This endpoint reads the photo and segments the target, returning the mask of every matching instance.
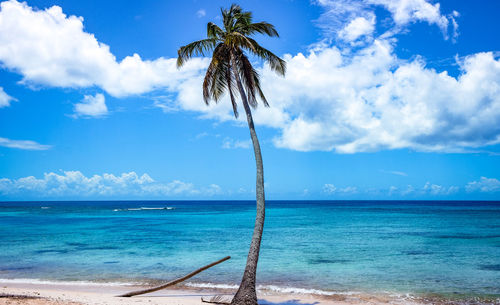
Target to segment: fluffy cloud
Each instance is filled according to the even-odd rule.
[[[387,196],[406,198],[417,198],[438,197],[442,198],[459,194],[469,193],[469,195],[481,193],[487,193],[491,194],[500,192],[500,180],[493,178],[482,177],[477,181],[472,181],[463,186],[456,186],[454,185],[448,186],[427,182],[423,186],[417,187],[410,185],[403,187],[391,186],[387,188],[378,189],[374,188],[358,188],[354,187],[338,188],[332,184],[324,184],[322,188],[322,193],[330,195],[335,194],[357,194],[363,196],[377,196],[383,198]]]
[[[43,197],[82,196],[114,196],[118,195],[137,196],[169,196],[180,195],[184,196],[197,195],[211,196],[222,194],[223,192],[219,185],[213,184],[207,187],[198,189],[192,184],[176,180],[169,183],[160,183],[155,181],[147,173],[140,176],[133,172],[126,173],[116,176],[112,174],[94,175],[88,178],[79,171],[64,171],[61,175],[53,172],[44,174],[43,178],[36,178],[32,176],[16,179],[0,178],[0,194],[6,196],[20,194],[24,196],[31,195]]]
[[[396,25],[400,27],[405,26],[410,23],[421,21],[436,25],[441,29],[445,36],[447,36],[449,22],[447,17],[441,14],[440,9],[440,4],[438,3],[434,4],[434,5],[425,0],[366,0],[368,4],[380,5],[387,9],[392,15],[392,17]]]
[[[232,149],[241,148],[246,149],[250,148],[252,144],[251,141],[252,140],[234,140],[230,138],[226,138],[223,140],[222,147],[222,148],[227,149]]]
[[[477,191],[487,193],[496,192],[500,191],[500,182],[498,179],[492,178],[481,177],[479,181],[477,181],[469,182],[466,187],[466,191],[469,192],[475,192]]]
[[[393,42],[386,39],[374,39],[372,43],[353,53],[346,53],[341,49],[326,46],[317,48],[308,54],[284,55],[288,65],[286,78],[278,77],[267,66],[261,69],[263,89],[271,103],[271,108],[260,107],[255,112],[255,123],[278,129],[280,133],[274,140],[275,146],[302,151],[320,150],[347,153],[407,148],[420,151],[434,151],[459,152],[478,147],[500,143],[500,127],[497,123],[500,119],[500,62],[492,52],[469,55],[459,62],[461,72],[458,77],[449,76],[447,72],[427,68],[424,60],[420,58],[410,61],[402,61],[395,55]],[[201,102],[200,77],[181,84],[177,100],[182,109],[200,111],[207,117],[223,120],[232,120],[230,105],[227,99],[207,108]]]
[[[5,107],[6,107],[10,106],[10,102],[15,101],[16,101],[16,99],[10,96],[6,93],[2,87],[0,87],[0,108]]]
[[[50,145],[46,145],[40,144],[34,141],[28,140],[13,140],[6,138],[4,138],[0,137],[0,146],[25,150],[47,150],[51,148],[51,146]]]
[[[25,3],[10,0],[0,3],[0,59],[4,67],[22,74],[24,83],[33,83],[47,86],[76,88],[98,86],[110,94],[117,97],[148,92],[158,88],[165,88],[173,90],[183,81],[199,74],[200,68],[207,67],[207,59],[195,59],[191,61],[179,72],[176,67],[176,59],[159,58],[155,60],[143,60],[137,53],[118,61],[110,51],[109,46],[98,41],[94,35],[84,31],[83,18],[75,16],[66,16],[60,6],[53,6],[45,10],[34,10]]]
[[[357,39],[362,36],[370,35],[374,32],[375,28],[375,15],[369,20],[363,17],[358,17],[354,19],[345,26],[338,34],[339,38],[349,42],[355,41]]]
[[[105,115],[109,112],[105,103],[105,99],[103,94],[97,94],[94,96],[88,95],[84,96],[84,98],[81,103],[74,104],[74,108],[75,116],[100,117]]]
[[[459,191],[459,187],[456,186],[444,187],[440,185],[434,184],[429,183],[431,182],[427,182],[422,189],[423,193],[428,193],[434,195],[447,195],[455,193]]]
[[[451,20],[453,35],[456,39],[458,25],[455,18],[459,16],[458,12],[454,11],[448,15],[443,15],[440,10],[440,3],[432,4],[425,0],[316,0],[315,3],[324,8],[325,12],[321,16],[318,21],[318,25],[324,29],[327,35],[337,34],[340,38],[344,38],[342,32],[345,30],[344,25],[356,21],[352,28],[357,28],[357,32],[362,32],[360,28],[367,32],[370,27],[369,20],[374,16],[374,12],[377,7],[381,7],[390,12],[394,26],[384,35],[391,35],[401,32],[407,25],[417,22],[425,22],[432,25],[437,25],[443,33],[445,39],[448,39],[449,26]],[[360,37],[352,34],[353,39]]]
[[[206,16],[206,11],[204,9],[200,9],[196,12],[196,16],[199,18],[203,18],[202,17]]]
[[[461,63],[461,74],[456,78],[449,75],[446,71],[440,72],[425,67],[425,61],[418,59],[408,62],[397,59],[390,41],[376,39],[372,44],[353,54],[345,55],[334,47],[310,52],[308,55],[284,56],[288,63],[288,72],[286,78],[275,77],[266,67],[262,73],[264,89],[275,111],[281,112],[279,116],[263,118],[258,110],[256,121],[269,126],[279,126],[282,134],[274,140],[277,146],[301,151],[322,150],[334,150],[342,153],[407,148],[423,151],[462,151],[468,148],[500,143],[500,127],[497,123],[500,119],[500,61],[491,53],[480,53],[469,56]]]
[[[401,188],[394,186],[388,188],[387,193],[389,196],[398,195],[405,197],[406,196],[446,196],[456,194],[460,191],[460,187],[456,186],[444,186],[428,182],[427,181],[423,187],[417,188],[411,185],[407,185],[405,188]]]
[[[323,187],[323,193],[330,194],[353,194],[358,192],[357,188],[349,186],[344,188],[337,188],[335,185],[331,184],[325,184]]]
[[[317,25],[324,30],[327,36],[336,36],[339,30],[340,30],[351,21],[359,17],[363,17],[368,20],[374,14],[369,10],[367,9],[367,5],[364,1],[354,0],[317,0],[313,2],[325,9],[317,21]]]
[[[255,123],[278,129],[280,133],[274,140],[275,146],[302,151],[320,150],[347,153],[407,148],[420,151],[465,151],[472,148],[500,143],[500,128],[497,123],[500,119],[500,62],[493,53],[478,53],[466,57],[460,62],[461,74],[457,77],[452,77],[445,71],[440,72],[426,67],[424,60],[420,58],[410,61],[402,61],[395,55],[393,42],[386,39],[374,39],[372,43],[353,53],[346,53],[340,49],[328,46],[318,47],[307,54],[285,55],[288,66],[286,78],[278,77],[267,66],[261,69],[263,89],[271,103],[271,108],[260,107],[255,112]],[[181,108],[201,112],[207,117],[222,120],[232,120],[230,105],[227,99],[207,108],[201,102],[201,77],[184,82],[179,88],[177,101]]]
[[[276,76],[268,67],[257,67],[261,73],[263,89],[271,104],[271,108],[259,107],[255,112],[255,123],[276,129],[278,133],[274,140],[275,146],[302,151],[320,150],[347,153],[406,148],[421,151],[463,151],[500,142],[500,62],[494,53],[479,53],[468,56],[459,62],[461,72],[458,77],[449,76],[447,72],[427,68],[424,59],[419,58],[409,61],[400,60],[394,52],[395,40],[383,35],[368,40],[354,50],[333,47],[327,44],[319,45],[306,54],[284,55],[289,69],[285,78]],[[165,111],[184,110],[202,113],[202,117],[225,121],[234,120],[227,97],[219,103],[206,107],[202,101],[201,83],[208,58],[195,58],[179,71],[175,66],[175,58],[162,58],[144,62],[137,53],[118,62],[107,45],[101,43],[91,34],[84,31],[82,17],[66,16],[58,5],[45,10],[34,10],[26,4],[11,0],[1,3],[0,22],[0,60],[4,66],[22,74],[24,82],[60,87],[86,87],[97,86],[114,96],[145,93],[155,89],[163,89],[161,98],[155,100],[155,105]],[[370,26],[376,20],[371,9],[373,5],[382,6],[391,12],[396,25],[401,27],[412,22],[423,21],[443,28],[446,23],[438,5],[421,0],[384,1],[380,0],[351,1],[317,0],[318,4],[328,9],[325,16],[348,15],[350,21],[337,28],[346,30],[342,36],[349,40],[372,34]],[[91,115],[106,113],[104,98],[96,95],[75,106],[75,110]],[[244,116],[238,122],[244,127]]]

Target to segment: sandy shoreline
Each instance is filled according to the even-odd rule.
[[[13,283],[0,283],[0,305],[14,305],[19,304],[42,305],[120,305],[133,304],[137,305],[146,304],[173,304],[193,305],[208,304],[201,302],[201,298],[208,299],[216,295],[222,295],[230,299],[233,293],[231,290],[199,289],[186,287],[171,289],[167,289],[146,295],[129,298],[121,298],[115,296],[123,293],[143,288],[144,287],[120,286],[72,285]],[[280,305],[338,305],[361,304],[423,304],[423,302],[416,300],[393,298],[389,296],[345,295],[319,296],[321,295],[290,293],[280,293],[268,291],[259,291],[259,304]]]
[[[0,281],[0,305],[18,305],[22,304],[33,305],[125,305],[132,304],[137,305],[148,304],[194,305],[209,304],[201,302],[201,298],[207,300],[219,294],[229,301],[235,291],[231,289],[196,288],[183,286],[164,290],[140,296],[129,298],[115,297],[121,294],[132,291],[145,288],[144,286],[87,284],[77,283],[73,284],[66,282],[60,284],[54,283],[22,283],[4,282]],[[469,304],[500,304],[500,299],[486,300],[474,298],[467,300],[449,300],[432,297],[418,297],[384,294],[361,294],[363,293],[323,295],[300,293],[286,293],[267,290],[258,290],[259,305],[348,305],[363,304],[380,305],[384,304],[405,305],[435,304],[444,305]]]

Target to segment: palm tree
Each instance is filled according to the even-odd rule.
[[[256,197],[257,207],[255,224],[245,269],[241,283],[238,290],[231,303],[235,305],[257,305],[256,287],[256,273],[265,216],[265,202],[263,164],[260,147],[253,121],[251,107],[257,107],[257,95],[265,106],[269,106],[260,86],[259,74],[250,63],[245,51],[265,61],[278,74],[284,76],[286,68],[286,63],[273,53],[259,45],[251,36],[255,34],[262,34],[274,37],[279,36],[274,26],[266,22],[252,22],[252,12],[243,11],[239,5],[234,4],[228,9],[221,9],[223,25],[223,29],[210,21],[207,25],[207,38],[181,47],[178,51],[177,67],[181,67],[186,61],[194,56],[204,55],[213,51],[211,61],[207,69],[203,84],[203,97],[206,104],[211,100],[217,102],[228,91],[235,117],[238,118],[238,109],[234,93],[239,93],[246,115],[254,150],[257,171],[256,178]]]

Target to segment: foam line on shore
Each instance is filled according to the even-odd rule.
[[[20,278],[16,279],[0,279],[0,284],[24,284],[47,285],[72,286],[81,286],[100,287],[104,286],[111,287],[136,286],[151,286],[150,283],[142,282],[106,282],[84,281],[62,281],[37,279]],[[336,295],[354,295],[359,294],[359,292],[347,291],[328,291],[324,290],[294,287],[286,287],[274,285],[258,285],[256,290],[263,291],[270,291],[282,294],[309,294],[329,296]],[[207,282],[186,282],[183,286],[192,288],[213,289],[237,289],[239,285],[231,284],[219,284]]]
[[[271,291],[279,293],[288,294],[309,294],[330,296],[335,295],[353,295],[360,294],[359,292],[349,291],[329,291],[317,289],[302,288],[296,287],[285,287],[274,285],[258,285],[256,290],[265,291]],[[223,284],[207,283],[199,283],[187,282],[184,286],[196,288],[219,289],[237,289],[238,285]]]

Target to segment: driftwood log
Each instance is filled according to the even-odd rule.
[[[122,295],[117,296],[119,297],[130,297],[143,294],[154,292],[168,287],[177,284],[186,280],[207,269],[225,261],[231,258],[228,256],[221,259],[203,267],[196,270],[180,278],[171,281],[162,285],[155,287],[137,291],[130,292]]]

